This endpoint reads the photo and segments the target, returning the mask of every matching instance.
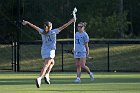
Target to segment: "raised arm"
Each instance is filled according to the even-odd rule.
[[[29,26],[37,31],[41,30],[40,29],[40,28],[33,24],[27,21],[23,20],[22,24],[25,25],[29,25]]]
[[[72,19],[68,22],[62,26],[58,28],[60,31],[60,32],[70,25],[71,24],[76,21],[74,18]]]

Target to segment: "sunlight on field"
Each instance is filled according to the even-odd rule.
[[[81,80],[82,82],[78,84],[73,82],[76,77],[76,73],[70,72],[58,72],[52,72],[50,75],[51,81],[51,85],[49,85],[45,84],[44,80],[42,78],[42,84],[40,88],[36,88],[35,83],[35,78],[37,78],[39,74],[40,73],[22,72],[15,73],[13,72],[0,72],[0,87],[1,93],[9,93],[10,90],[10,93],[45,93],[43,92],[52,93],[58,93],[62,92],[67,93],[139,93],[140,89],[140,74],[138,73],[112,73],[96,72],[94,73],[95,77],[95,80],[91,82],[87,73],[82,73]]]

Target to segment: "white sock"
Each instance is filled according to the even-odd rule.
[[[90,71],[90,75],[93,75],[92,71],[91,73]]]
[[[80,77],[77,77],[78,80],[80,80]]]
[[[48,72],[45,76],[45,77],[49,77],[49,73]]]
[[[41,80],[43,78],[39,77],[37,78]]]

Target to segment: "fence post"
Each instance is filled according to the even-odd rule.
[[[15,57],[15,42],[12,42],[12,71],[14,71],[15,67],[14,69]]]
[[[17,57],[16,55],[17,59],[16,62],[17,60],[17,72],[21,71],[20,70],[19,57],[20,54],[19,51],[20,48],[19,47],[20,46],[18,41],[16,46],[18,46],[16,47],[17,53],[16,52]]]
[[[108,72],[110,72],[110,62],[109,51],[109,41],[108,43]]]
[[[19,46],[18,42],[15,42],[15,40],[12,44],[12,70],[16,72],[19,72]]]
[[[63,66],[63,43],[61,43],[62,51],[62,73],[64,71]]]
[[[21,31],[21,25],[20,21],[22,20],[21,15],[22,15],[21,6],[22,0],[17,0],[17,4],[16,2],[17,6],[17,15],[16,13],[17,20],[16,18],[17,23],[17,27],[18,27],[17,31],[16,42],[17,40],[16,45],[16,69],[18,73],[20,69],[19,66],[20,68],[19,63],[19,47],[20,45],[19,44]]]
[[[13,44],[13,50],[14,48],[13,53],[13,61],[14,67],[14,71],[17,72],[17,48],[16,50],[17,44],[15,43],[18,43],[14,41]]]

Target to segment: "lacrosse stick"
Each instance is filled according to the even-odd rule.
[[[73,16],[76,21],[76,13],[77,11],[76,6],[73,11]],[[75,51],[75,23],[77,22],[74,22],[74,53]]]
[[[74,55],[74,51],[72,50],[64,50],[65,52],[66,53]],[[90,56],[89,56],[85,57],[90,60],[93,60],[95,58]]]
[[[95,57],[87,56],[87,58],[93,60],[94,58]]]

